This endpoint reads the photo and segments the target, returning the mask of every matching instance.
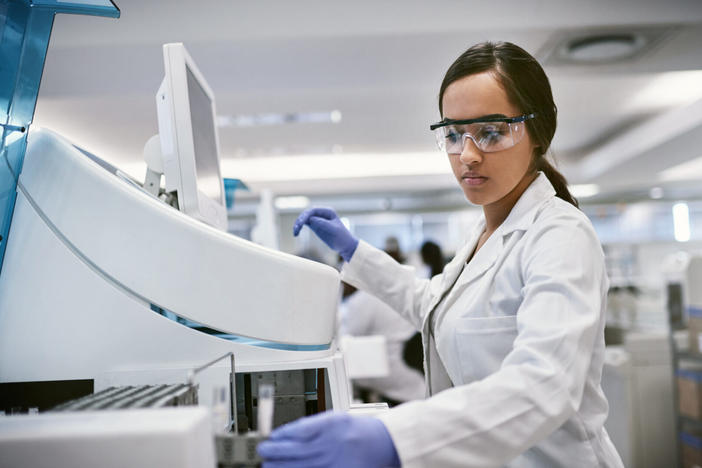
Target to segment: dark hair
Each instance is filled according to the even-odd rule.
[[[430,267],[432,277],[441,273],[445,265],[445,261],[439,245],[432,241],[426,241],[421,245],[420,251],[422,262]]]
[[[443,118],[442,99],[445,91],[450,84],[464,77],[488,71],[492,73],[505,91],[510,102],[518,108],[522,114],[535,113],[537,117],[526,121],[526,127],[532,141],[537,145],[532,164],[532,170],[542,170],[555,189],[558,197],[578,207],[578,202],[569,192],[566,179],[545,157],[556,129],[557,121],[557,108],[554,102],[549,81],[543,69],[536,59],[517,45],[507,42],[484,42],[475,45],[460,55],[448,69],[442,82],[439,94],[439,109]]]

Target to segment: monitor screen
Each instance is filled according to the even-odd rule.
[[[189,67],[186,67],[187,75],[187,84],[194,145],[196,178],[198,189],[209,198],[217,202],[222,199],[222,183],[220,177],[215,131],[211,102],[209,98],[191,71]]]

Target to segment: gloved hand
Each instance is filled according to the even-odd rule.
[[[334,210],[330,208],[314,207],[302,212],[295,222],[293,230],[293,234],[297,236],[304,225],[307,224],[318,237],[327,245],[332,249],[339,253],[346,262],[350,260],[359,242],[357,238],[353,236],[343,224]]]
[[[367,416],[351,416],[345,413],[325,412],[290,423],[280,427],[272,432],[269,439],[260,443],[257,450],[260,456],[264,459],[263,468],[320,468],[324,467],[339,468],[371,468],[400,467],[400,462],[392,440],[384,424],[378,419]]]

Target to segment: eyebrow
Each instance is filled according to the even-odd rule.
[[[503,114],[489,114],[487,115],[483,115],[469,120],[479,121],[483,119],[502,118],[506,118],[507,116]],[[452,119],[455,120],[459,120],[457,119]]]

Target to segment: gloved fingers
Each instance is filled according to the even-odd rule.
[[[317,234],[331,233],[335,227],[334,222],[318,217],[314,216],[309,219],[307,223],[312,230]]]
[[[304,461],[294,460],[285,460],[281,461],[264,461],[261,468],[308,468]]]
[[[300,214],[296,220],[293,227],[293,232],[294,236],[297,236],[302,228],[307,222],[311,214],[311,209],[307,209]]]
[[[287,439],[283,440],[271,441],[271,440],[260,442],[257,448],[258,455],[266,460],[279,461],[297,460],[298,461],[309,458],[316,459],[319,455],[316,445],[305,441],[299,441]]]
[[[270,434],[269,440],[273,441],[281,439],[285,439],[301,441],[308,441],[317,436],[324,430],[329,427],[330,421],[336,414],[332,412],[329,411],[311,416],[302,418],[277,428]]]
[[[321,464],[311,460],[276,460],[274,461],[265,461],[262,465],[263,468],[323,468],[329,464]]]
[[[338,217],[336,213],[333,209],[324,207],[314,207],[305,210],[299,215],[294,224],[293,229],[293,233],[296,237],[304,225],[309,223],[309,219],[312,217],[317,217],[329,220],[331,220]]]
[[[331,208],[325,207],[315,207],[310,209],[311,213],[311,216],[320,217],[329,220],[331,220],[338,217],[337,213]]]

